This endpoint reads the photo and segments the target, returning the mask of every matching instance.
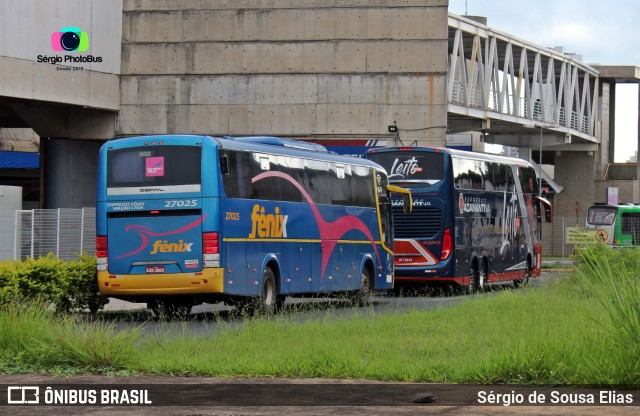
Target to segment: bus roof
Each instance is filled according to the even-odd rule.
[[[636,210],[640,211],[640,204],[631,203],[623,204],[625,203],[614,205],[610,205],[602,203],[600,204],[597,203],[589,207],[589,209],[594,208],[605,208],[626,209],[630,209],[635,211]]]
[[[132,146],[141,146],[148,143],[173,145],[184,143],[211,142],[223,148],[248,151],[256,151],[330,161],[338,163],[371,167],[386,173],[385,169],[376,163],[366,159],[339,155],[329,151],[322,145],[295,140],[271,136],[222,136],[163,134],[165,135],[147,135],[116,138],[106,142],[103,146],[107,148],[118,148]]]
[[[223,136],[223,138],[247,143],[262,144],[300,149],[305,150],[321,152],[328,152],[326,148],[319,144],[306,142],[297,140],[287,139],[271,136]]]
[[[400,146],[396,147],[387,147],[368,150],[367,153],[377,153],[393,151],[409,151],[424,152],[448,154],[452,156],[478,160],[498,162],[515,165],[523,167],[533,167],[530,163],[522,159],[486,153],[466,151],[441,147],[413,147]]]

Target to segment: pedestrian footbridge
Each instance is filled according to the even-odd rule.
[[[581,62],[579,56],[539,46],[506,33],[500,32],[480,22],[450,13],[448,17],[448,44],[449,52],[447,86],[449,132],[476,130],[483,132],[488,142],[519,147],[538,147],[531,142],[544,131],[544,146],[560,146],[565,150],[595,150],[595,145],[599,143],[598,124],[599,95],[598,70]]]

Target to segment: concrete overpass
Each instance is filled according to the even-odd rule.
[[[574,214],[575,197],[593,201],[597,193],[596,183],[610,159],[611,91],[618,77],[600,78],[601,69],[584,64],[574,57],[514,37],[473,20],[448,13],[448,0],[389,0],[277,2],[266,0],[206,0],[178,2],[168,0],[82,1],[78,0],[16,1],[0,3],[0,32],[9,42],[0,45],[0,127],[32,127],[41,138],[46,207],[92,206],[96,148],[103,140],[116,135],[161,133],[268,134],[319,140],[374,140],[422,145],[444,145],[447,133],[476,130],[489,142],[519,147],[524,157],[535,159],[542,140],[543,162],[551,155],[556,163],[556,181],[564,188],[557,201],[559,211]],[[69,25],[85,28],[92,44],[85,53],[53,52],[50,35]],[[43,63],[37,56],[101,56],[103,61],[77,65]],[[23,27],[36,28],[27,36],[21,35]],[[388,133],[388,125],[397,125],[398,133]],[[83,67],[75,71],[58,68]]]
[[[122,3],[115,1],[50,1],[24,0],[20,1],[4,1],[0,3],[0,71],[0,129],[31,128],[40,137],[41,171],[40,177],[41,187],[49,191],[40,198],[46,207],[95,206],[95,159],[93,155],[100,141],[115,136],[118,111],[120,107],[120,51],[122,27]],[[88,39],[88,50],[61,51],[59,32],[66,27],[77,27]],[[2,140],[11,140],[12,133],[2,135]]]

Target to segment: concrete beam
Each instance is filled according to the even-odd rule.
[[[273,9],[306,8],[318,9],[331,8],[349,9],[358,4],[365,4],[371,7],[385,8],[404,7],[448,7],[449,0],[368,0],[364,1],[344,0],[282,0],[278,1],[268,0],[185,0],[178,2],[174,0],[124,0],[123,7],[124,12],[135,11],[156,11],[187,10],[230,9]]]
[[[598,71],[600,79],[612,80],[619,83],[640,83],[640,67],[634,66],[620,66],[598,65],[596,64],[591,66]]]
[[[109,139],[114,137],[116,132],[116,112],[70,106],[34,104],[13,104],[13,108],[40,137],[63,137],[81,139]]]
[[[14,98],[77,105],[108,110],[117,111],[120,105],[119,80],[117,75],[99,72],[86,69],[77,71],[64,69],[70,67],[41,63],[33,61],[0,56],[0,96]]]
[[[495,135],[491,135],[485,136],[485,142],[488,143],[504,145],[514,147],[529,147],[534,149],[540,146],[540,134],[520,135],[497,134]],[[569,143],[565,134],[552,134],[544,133],[542,136],[542,146],[547,147],[557,145],[564,145]]]

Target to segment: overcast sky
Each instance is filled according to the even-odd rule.
[[[547,47],[562,46],[566,52],[582,55],[583,63],[596,63],[604,65],[625,65],[640,66],[640,0],[538,0],[529,2],[509,0],[449,0],[449,11],[459,15],[466,14],[487,17],[489,26],[527,41]],[[625,162],[636,152],[637,146],[638,86],[634,85],[619,85],[616,92],[616,162]]]

